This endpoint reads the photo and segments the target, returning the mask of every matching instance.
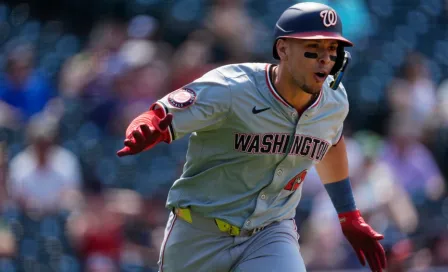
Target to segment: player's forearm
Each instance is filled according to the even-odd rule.
[[[316,166],[317,171],[334,206],[337,212],[340,213],[348,212],[356,210],[355,202],[349,178],[348,177],[348,163],[346,151],[346,146],[343,137],[338,143],[338,144],[332,147],[325,156],[321,163]]]
[[[320,163],[316,165],[316,169],[323,184],[337,182],[347,178],[349,174],[348,167],[348,163],[346,150],[346,146],[343,137],[338,143],[338,144],[330,148],[328,152]]]
[[[378,241],[384,238],[384,236],[376,232],[366,223],[361,215],[361,212],[357,209],[350,181],[348,175],[348,163],[344,138],[337,145],[331,148],[323,160],[323,164],[318,166],[317,170],[328,194],[338,215],[342,230],[344,235],[352,246],[356,253],[362,265],[368,262],[371,267],[372,271],[382,271],[386,266],[386,259],[384,249]]]

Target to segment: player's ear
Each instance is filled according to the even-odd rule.
[[[287,55],[288,49],[288,44],[286,39],[278,39],[276,46],[277,52],[280,58],[280,60],[285,61],[287,61],[288,57],[288,53]]]

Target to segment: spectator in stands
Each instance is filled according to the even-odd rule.
[[[44,113],[40,113],[32,117],[27,127],[26,133],[28,145],[26,149],[17,154],[10,162],[9,185],[9,191],[10,195],[20,206],[26,210],[31,210],[40,212],[44,214],[58,212],[60,208],[65,208],[65,201],[70,201],[65,196],[69,195],[73,192],[78,191],[82,182],[81,169],[78,159],[72,152],[58,145],[57,140],[59,123],[57,119]]]
[[[21,44],[12,48],[7,54],[5,72],[0,75],[0,106],[6,114],[17,117],[17,119],[24,121],[28,120],[31,116],[41,111],[47,103],[55,94],[50,82],[44,75],[35,69],[35,52],[32,44]]]
[[[389,126],[389,133],[381,159],[381,161],[385,163],[391,167],[395,177],[395,181],[405,188],[408,193],[412,196],[414,203],[421,204],[428,200],[438,200],[445,194],[445,183],[438,166],[433,156],[427,147],[422,144],[419,140],[420,132],[416,126],[416,122],[409,115],[403,114],[396,114],[391,118]]]
[[[111,90],[111,76],[113,75],[114,63],[116,54],[126,39],[126,33],[124,25],[115,21],[103,21],[96,24],[90,33],[89,40],[85,49],[74,56],[65,63],[62,71],[60,83],[60,90],[64,96],[75,97],[105,98]]]
[[[172,82],[169,90],[175,90],[200,77],[217,66],[218,65],[212,62],[212,51],[215,40],[209,30],[198,30],[188,35],[187,39],[178,47],[173,56],[172,67]]]
[[[148,104],[152,104],[160,95],[168,92],[169,80],[169,68],[167,63],[160,59],[159,50],[157,43],[142,39],[129,39],[123,45],[117,53],[117,58],[116,75],[114,79],[114,90],[116,97],[116,102],[113,109],[109,109],[113,114],[114,118],[110,119],[110,128],[117,128],[116,132],[119,134],[129,121],[133,119],[138,112],[147,110]]]
[[[7,163],[7,156],[6,143],[0,141],[0,258],[5,257],[12,257],[16,252],[16,243],[15,238],[7,222],[3,217],[2,214],[4,210],[4,207],[7,201],[6,187],[7,172],[8,168]]]
[[[427,136],[430,148],[434,154],[439,166],[440,167],[446,181],[448,182],[448,116],[448,79],[445,79],[439,86],[437,92],[437,102],[436,111],[428,127],[429,127]],[[448,187],[448,183],[446,184]]]
[[[389,217],[385,220],[390,225],[394,225],[402,234],[411,234],[415,232],[418,224],[418,215],[410,196],[402,185],[395,181],[397,178],[393,168],[388,164],[378,159],[383,155],[385,144],[385,140],[375,133],[367,131],[356,132],[354,137],[363,150],[364,160],[361,170],[362,174],[358,179],[357,184],[354,184],[357,200],[359,201],[358,208],[364,211],[371,216],[377,216]]]
[[[113,21],[107,21],[99,22],[91,32],[88,43],[85,49],[65,62],[62,69],[59,86],[61,94],[63,97],[80,102],[82,111],[80,114],[85,113],[87,121],[92,121],[101,128],[105,128],[113,114],[117,99],[114,90],[114,81],[118,64],[117,53],[126,39],[126,29],[124,23]]]
[[[78,211],[70,216],[67,226],[68,234],[82,262],[83,271],[119,271],[120,259],[123,247],[123,223],[121,213],[110,205],[110,201],[107,200],[105,191],[101,183],[95,180],[91,180],[86,183],[87,187],[85,191],[85,205]]]
[[[215,55],[215,62],[222,63],[226,62],[230,63],[242,61],[247,61],[251,55],[251,49],[256,46],[254,37],[254,28],[256,23],[254,19],[249,16],[242,0],[215,0],[205,20],[205,28],[210,31],[216,39],[215,45],[220,47],[219,48],[215,47],[220,53]]]
[[[410,118],[413,122],[413,129],[416,131],[420,131],[422,134],[415,136],[422,137],[424,132],[424,128],[426,124],[433,115],[436,108],[436,92],[435,85],[430,76],[430,71],[427,63],[427,59],[422,55],[418,53],[413,53],[406,57],[406,61],[402,70],[402,76],[393,81],[388,92],[389,103],[393,114],[398,112],[405,115],[408,119]]]

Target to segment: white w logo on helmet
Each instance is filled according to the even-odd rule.
[[[335,11],[330,9],[331,10],[324,10],[320,12],[320,17],[323,18],[323,24],[327,27],[333,26],[336,25],[338,19],[337,15]]]

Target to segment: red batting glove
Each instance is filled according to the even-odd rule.
[[[385,237],[373,230],[364,220],[361,216],[359,210],[348,212],[338,214],[343,233],[352,246],[358,257],[361,264],[365,267],[365,259],[366,259],[372,271],[381,271],[386,268],[386,257],[385,252],[379,241]]]
[[[171,123],[173,118],[172,114],[168,114],[160,119],[160,112],[151,110],[151,111],[146,112],[134,119],[128,127],[126,133],[127,136],[124,142],[125,147],[118,151],[117,154],[119,157],[136,154],[149,149],[158,143],[162,141],[166,142],[170,141],[167,129]]]

